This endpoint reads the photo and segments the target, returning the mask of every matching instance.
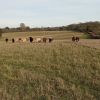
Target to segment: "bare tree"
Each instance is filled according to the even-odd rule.
[[[25,31],[26,27],[24,23],[20,23],[20,27],[21,31]]]

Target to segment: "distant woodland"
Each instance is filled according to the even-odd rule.
[[[37,28],[39,27],[33,28],[29,28],[31,27],[27,26],[23,23],[21,23],[19,27],[15,28],[8,28],[10,27],[1,28],[0,31],[0,36],[3,36],[1,35],[2,33],[17,32],[21,32],[36,31],[72,31],[81,32],[87,34],[91,36],[91,38],[100,38],[100,22],[98,21],[94,21],[96,22],[88,22],[75,24],[71,24],[66,26],[52,27],[43,27]]]

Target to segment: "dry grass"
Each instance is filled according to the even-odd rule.
[[[26,42],[28,43],[15,43],[13,44],[9,42],[10,43],[5,43],[2,38],[2,41],[0,41],[0,99],[3,100],[99,100],[100,98],[100,51],[99,49],[89,48],[85,46],[79,45],[81,44],[78,45],[69,41],[56,41],[50,44],[48,43],[45,44],[41,43],[33,43],[33,44]],[[4,37],[9,36],[10,38],[10,34],[5,34]],[[15,37],[17,37],[16,34]]]
[[[80,45],[88,46],[88,47],[100,49],[100,39],[83,39],[80,41]]]

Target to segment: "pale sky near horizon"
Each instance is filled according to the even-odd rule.
[[[81,22],[94,21],[100,21],[100,0],[0,0],[0,27],[7,27],[5,26],[12,27],[18,27],[20,23],[25,23],[25,25],[32,27],[41,27],[58,26],[64,26],[69,24]]]

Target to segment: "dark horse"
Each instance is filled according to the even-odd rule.
[[[73,35],[72,40],[74,43],[76,39]]]
[[[31,37],[29,37],[30,43],[34,42],[33,41],[33,38]]]
[[[47,40],[48,39],[44,37],[43,40],[43,41],[45,44]]]
[[[79,37],[74,37],[73,35],[72,40],[74,42],[78,42],[80,40]]]
[[[12,43],[16,42],[15,41],[14,37],[13,39],[12,37]]]
[[[79,42],[80,38],[79,40],[79,37],[76,37],[76,42]]]
[[[53,40],[53,38],[51,37],[47,38],[49,39],[49,43],[51,43]]]
[[[5,39],[6,43],[8,42],[8,38]]]

